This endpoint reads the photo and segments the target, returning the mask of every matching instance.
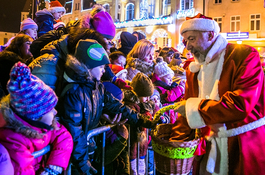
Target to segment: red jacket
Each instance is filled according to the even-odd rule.
[[[221,124],[229,130],[243,126],[258,120],[265,116],[265,110],[264,75],[261,66],[259,54],[254,48],[244,45],[227,44],[225,47],[224,59],[219,80],[216,85],[216,96],[219,96],[219,100],[215,100],[207,97],[198,98],[204,89],[201,89],[198,78],[199,72],[194,73],[188,70],[186,73],[187,79],[185,95],[185,99],[187,99],[186,108],[187,121],[191,128],[196,128],[209,127],[216,133],[213,128]],[[221,156],[227,157],[228,164],[216,164],[215,168],[226,169],[229,174],[238,174],[242,175],[257,174],[265,174],[264,163],[265,165],[265,141],[264,137],[265,133],[265,128],[264,125],[234,136],[228,137],[223,150],[218,147]],[[197,171],[199,167],[198,165],[194,170],[194,174],[198,174],[202,170],[202,166],[199,166],[201,170]],[[207,146],[206,154],[210,151]],[[210,74],[203,74],[208,78]],[[227,155],[222,152],[227,150]],[[222,139],[218,135],[216,139]],[[201,86],[206,88],[208,86]],[[197,111],[196,115],[193,114]]]

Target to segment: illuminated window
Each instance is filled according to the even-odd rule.
[[[72,7],[73,3],[72,0],[66,0],[65,4],[66,14],[68,13],[72,13]]]
[[[148,19],[148,4],[147,0],[141,0],[140,7],[140,19]]]
[[[171,0],[164,0],[163,3],[163,14],[164,16],[172,14],[171,13]]]
[[[230,21],[230,31],[233,32],[238,32],[240,29],[240,16],[231,16]]]
[[[82,0],[83,6],[83,10],[87,10],[92,8],[94,4],[96,4],[95,0]]]
[[[220,30],[221,33],[222,29],[222,17],[217,17],[213,19],[218,23]]]
[[[149,6],[149,18],[151,18],[155,16],[155,2],[154,1],[156,0],[151,0]]]
[[[126,20],[130,20],[134,19],[134,4],[130,3],[126,5]]]
[[[259,14],[251,14],[250,17],[250,31],[255,31],[260,30],[261,19],[261,15]]]
[[[187,10],[193,8],[193,0],[181,0],[181,10]]]

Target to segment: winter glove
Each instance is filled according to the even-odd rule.
[[[89,160],[88,160],[83,164],[82,165],[83,162],[79,164],[80,168],[83,173],[81,174],[86,175],[90,175],[97,174],[97,170],[92,166]]]
[[[134,89],[132,87],[128,85],[125,81],[119,78],[117,78],[115,82],[113,83],[121,89],[130,90]]]

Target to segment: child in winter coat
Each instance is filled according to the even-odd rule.
[[[74,142],[74,149],[71,161],[73,163],[72,172],[76,174],[83,174],[88,175],[91,173],[96,173],[97,171],[91,164],[91,157],[95,149],[95,143],[93,143],[94,147],[91,146],[91,140],[87,141],[87,133],[88,131],[97,127],[102,114],[106,114],[112,116],[122,113],[121,120],[128,119],[128,123],[135,127],[139,126],[150,127],[155,127],[158,121],[149,121],[144,115],[138,114],[122,104],[120,101],[113,97],[110,93],[106,91],[103,85],[100,81],[101,77],[105,70],[104,66],[110,63],[107,53],[101,45],[96,40],[87,39],[78,41],[74,56],[68,55],[66,63],[66,68],[64,74],[66,85],[62,93],[62,97],[59,102],[59,113],[64,124],[73,136]]]
[[[154,75],[153,73],[152,81],[156,87],[157,90],[159,91],[161,99],[161,102],[163,106],[168,104],[169,103],[173,103],[179,101],[183,96],[185,88],[185,83],[186,82],[182,81],[178,84],[172,81],[174,74],[174,73],[168,66],[166,62],[162,61],[157,59],[157,63],[155,66]]]
[[[58,0],[54,0],[56,1],[52,1],[48,4],[51,6],[47,9],[40,10],[36,12],[36,17],[35,21],[38,26],[38,37],[39,37],[48,32],[52,30],[54,30],[54,24],[56,24],[56,20],[60,19],[65,13],[66,11],[65,9]]]
[[[30,18],[26,18],[28,19],[24,19],[21,23],[20,28],[20,32],[21,32],[30,36],[30,38],[31,36],[33,40],[37,39],[37,35],[38,25]]]
[[[139,72],[133,79],[131,83],[131,87],[132,86],[134,90],[124,92],[125,97],[124,98],[124,104],[128,106],[136,111],[149,116],[150,119],[152,119],[152,114],[154,107],[154,103],[149,99],[150,97],[153,93],[154,88],[152,83],[150,79],[145,75],[144,74]],[[145,157],[147,152],[148,144],[148,143],[146,135],[146,131],[145,129],[141,127],[137,128],[133,127],[131,127],[130,138],[131,147],[130,145],[130,154],[131,174],[134,175],[144,175],[145,173]],[[139,156],[138,166],[137,165],[137,147],[139,141],[140,143],[140,154],[139,152],[140,158]],[[137,166],[139,170],[137,173]]]
[[[0,142],[9,152],[14,169],[15,175],[53,174],[57,175],[67,168],[72,150],[73,146],[73,141],[71,136],[64,126],[56,122],[54,117],[57,112],[54,108],[58,101],[57,97],[52,89],[46,85],[38,78],[31,74],[30,69],[24,64],[18,61],[11,70],[10,77],[7,87],[9,94],[1,100],[1,113],[5,120],[6,124],[0,128]],[[40,150],[49,145],[51,146],[51,150],[49,156],[40,156],[35,159],[32,153]]]

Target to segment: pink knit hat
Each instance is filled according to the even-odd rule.
[[[26,18],[28,19],[24,19],[21,23],[20,27],[20,31],[23,31],[31,28],[35,28],[38,29],[38,25],[30,18]]]
[[[106,38],[109,39],[113,39],[115,35],[115,26],[113,20],[109,14],[109,13],[104,11],[100,11],[93,16],[92,21],[92,25],[95,30],[101,34]]]
[[[7,88],[9,92],[10,96],[10,103],[17,113],[22,116],[33,120],[37,119],[41,117],[45,114],[49,112],[56,106],[58,99],[54,91],[42,81],[37,77],[31,74],[29,67],[23,63],[19,62],[12,67],[10,74],[10,79],[7,84]]]

